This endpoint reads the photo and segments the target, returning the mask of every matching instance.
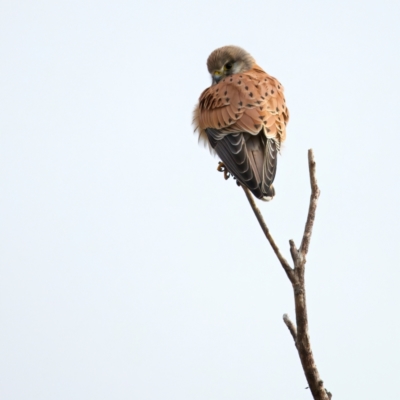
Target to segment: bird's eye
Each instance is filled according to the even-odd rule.
[[[228,70],[230,70],[231,69],[233,64],[230,62],[229,62],[225,65],[225,69]]]

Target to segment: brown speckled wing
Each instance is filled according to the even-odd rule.
[[[277,156],[280,145],[286,138],[286,127],[289,117],[289,113],[285,103],[282,86],[277,80],[266,73],[256,65],[252,70],[225,78],[217,84],[210,87],[203,92],[194,113],[194,124],[199,133],[199,140],[209,144],[213,150],[217,153],[228,169],[241,183],[245,185],[259,198],[273,195],[272,183],[276,174]]]
[[[258,66],[245,73],[237,74],[225,78],[219,83],[210,87],[203,92],[199,99],[198,110],[195,120],[199,129],[214,128],[226,133],[231,133],[245,131],[252,134],[258,134],[263,124],[266,128],[267,137],[274,138],[280,142],[284,141],[286,137],[286,125],[290,117],[285,102],[282,85],[274,78],[262,71]]]

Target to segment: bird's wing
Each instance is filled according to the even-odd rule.
[[[250,71],[224,78],[221,82],[206,89],[200,97],[198,106],[195,110],[194,121],[195,126],[201,131],[210,128],[219,130],[222,134],[242,132],[247,132],[254,135],[259,133],[263,125],[268,138],[274,138],[280,143],[284,141],[286,136],[286,125],[290,117],[285,102],[282,85],[274,78],[267,74],[258,67]]]
[[[259,199],[270,192],[270,187],[275,177],[277,161],[280,143],[284,141],[286,136],[286,126],[289,116],[284,97],[282,85],[275,79],[257,67],[251,71],[225,78],[219,83],[205,90],[200,97],[198,106],[195,110],[194,121],[200,132],[200,138],[206,139],[211,146],[217,153],[228,169],[240,182],[248,187]]]

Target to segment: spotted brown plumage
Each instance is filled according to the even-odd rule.
[[[249,188],[256,197],[267,200],[272,198],[275,194],[272,184],[275,177],[277,162],[277,156],[281,143],[286,139],[286,127],[289,117],[289,113],[285,103],[282,85],[273,77],[269,75],[258,66],[250,55],[242,49],[234,46],[227,46],[216,50],[210,55],[207,63],[209,71],[213,78],[213,84],[202,93],[194,112],[194,121],[195,128],[199,133],[199,140],[209,145],[212,151],[216,152],[230,173],[242,184]]]

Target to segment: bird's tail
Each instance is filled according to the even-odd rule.
[[[271,201],[275,195],[275,190],[273,185],[271,184],[268,189],[268,190],[263,189],[263,198],[262,196],[261,200],[266,201]]]
[[[270,201],[275,195],[275,190],[272,184],[275,177],[277,165],[277,158],[279,150],[279,143],[273,139],[265,138],[267,137],[261,135],[255,136],[248,136],[247,138],[246,145],[250,163],[258,183],[257,188],[249,188],[256,197],[265,201]]]

